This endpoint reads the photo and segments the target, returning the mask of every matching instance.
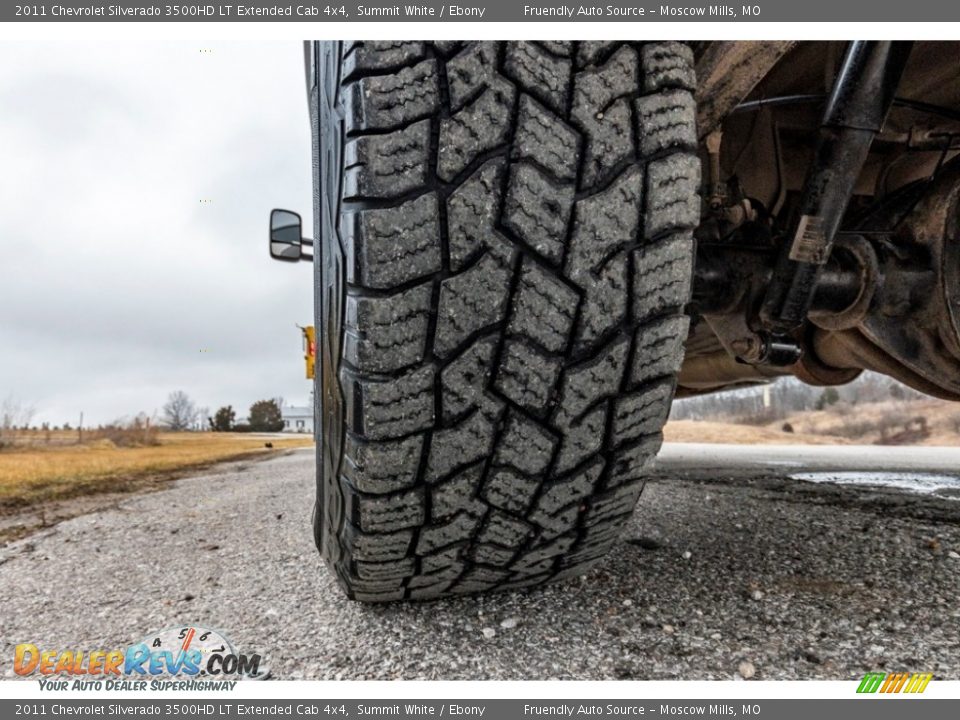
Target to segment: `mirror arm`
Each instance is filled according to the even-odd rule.
[[[314,252],[304,252],[305,248],[314,248],[314,240],[311,238],[301,237],[301,252],[300,261],[313,262],[314,256]]]

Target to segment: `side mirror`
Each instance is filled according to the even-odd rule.
[[[270,254],[273,259],[291,262],[297,262],[301,260],[313,261],[313,254],[304,252],[304,245],[312,248],[313,242],[302,237],[302,221],[300,215],[292,211],[280,209],[273,209],[270,216]]]

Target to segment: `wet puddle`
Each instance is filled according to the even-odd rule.
[[[919,494],[932,495],[953,500],[960,500],[960,476],[947,474],[873,471],[820,471],[816,472],[794,473],[789,477],[800,481],[896,489]]]

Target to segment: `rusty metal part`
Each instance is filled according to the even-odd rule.
[[[916,241],[939,253],[937,294],[941,301],[937,321],[939,338],[954,357],[960,359],[960,161],[956,160],[949,164],[930,194],[916,208],[914,213],[915,221],[908,217],[905,224]]]
[[[736,346],[737,340],[733,340],[734,347],[725,347],[715,330],[703,316],[696,316],[691,327],[686,344],[686,356],[680,372],[677,394],[679,398],[703,394],[722,389],[766,383],[779,376],[789,374],[789,370],[781,368],[756,367],[737,361],[732,353],[744,350]],[[735,324],[728,328],[720,330],[726,335],[741,335],[750,331],[742,325]]]
[[[697,232],[698,254],[691,311],[694,321],[677,393],[681,396],[766,382],[788,373],[814,385],[844,384],[866,369],[888,374],[927,394],[960,401],[960,86],[956,82],[960,46],[922,41],[914,46],[893,108],[880,128],[871,109],[884,104],[895,90],[892,73],[880,73],[887,80],[860,84],[859,101],[843,107],[833,131],[838,136],[845,126],[857,132],[880,130],[853,185],[854,197],[835,236],[827,265],[819,267],[807,321],[785,336],[801,345],[805,355],[788,368],[756,365],[764,354],[764,327],[758,315],[782,235],[798,214],[819,126],[824,125],[824,88],[836,87],[837,64],[826,60],[827,51],[837,50],[838,61],[846,44],[704,43],[697,51],[701,81],[699,118],[708,212]],[[759,69],[754,77],[742,68]]]
[[[829,384],[830,378],[845,382],[857,373],[833,370],[814,365],[806,369],[799,351],[801,346],[792,338],[777,338],[751,328],[747,321],[749,308],[755,306],[761,297],[772,272],[773,256],[770,249],[729,247],[721,244],[701,246],[695,271],[693,309],[703,321],[695,325],[687,345],[687,357],[682,367],[680,385],[699,392],[746,383],[766,382],[775,377],[792,374],[808,376],[814,384]],[[826,315],[833,313],[841,314],[853,306],[862,295],[861,272],[849,262],[850,268],[833,261],[826,272],[815,300],[815,307]]]
[[[814,326],[808,326],[802,344],[804,348],[804,352],[798,363],[792,368],[794,376],[806,383],[815,386],[834,386],[846,384],[856,379],[863,371],[863,367],[838,367],[824,362],[817,353],[814,337],[820,331]]]
[[[894,226],[894,235],[877,235],[877,267],[883,283],[875,291],[867,312],[855,326],[840,327],[838,332],[830,332],[830,323],[817,322],[820,328],[813,336],[813,350],[823,363],[838,368],[862,367],[892,376],[925,393],[954,400],[960,399],[960,236],[960,162],[955,161],[945,166],[934,182],[921,185],[886,204],[882,211],[864,223],[864,236]]]
[[[781,361],[786,367],[763,365],[773,348],[764,335],[748,323],[748,312],[770,274],[768,253],[709,248],[700,252],[710,263],[698,262],[693,306],[723,348],[723,353],[702,338],[698,341],[704,352],[687,357],[679,383],[697,391],[759,381],[790,373],[814,385],[846,384],[865,368],[891,376],[929,395],[960,401],[960,160],[948,164],[933,183],[918,186],[889,202],[865,223],[860,235],[841,235],[837,250],[819,284],[810,323],[794,337],[806,353],[795,362],[786,353]]]
[[[698,111],[697,121],[699,135],[702,139],[718,128],[729,112],[748,96],[753,89],[770,71],[782,57],[796,45],[796,41],[736,41],[732,42],[710,42],[697,62],[696,68],[698,87],[696,96]]]
[[[678,377],[678,387],[697,392],[695,394],[740,385],[748,385],[768,382],[778,377],[792,374],[789,368],[766,366],[756,366],[739,362],[727,352],[722,351],[704,355],[700,355],[689,358],[684,362]]]
[[[692,310],[702,321],[681,374],[681,385],[695,392],[764,381],[789,373],[817,386],[851,382],[864,368],[890,375],[929,395],[960,400],[960,159],[946,164],[933,182],[919,183],[885,202],[859,224],[860,230],[838,235],[835,251],[821,274],[808,323],[791,337],[806,351],[799,360],[791,355],[790,339],[771,338],[749,320],[770,277],[774,257],[769,249],[710,242],[699,247]],[[769,366],[771,359],[784,367]]]
[[[907,385],[923,393],[946,400],[960,401],[960,391],[944,387],[942,382],[946,375],[940,375],[939,382],[930,380],[927,375],[916,372],[911,366],[900,362],[892,355],[879,347],[857,330],[850,330],[838,333],[818,330],[813,338],[813,350],[821,361],[837,369],[855,369],[866,368],[895,378]],[[945,368],[945,372],[949,372],[950,368]]]
[[[960,357],[960,234],[960,228],[956,227],[960,219],[955,211],[950,238],[943,249],[941,279],[941,289],[944,295],[945,315],[941,324],[941,338],[954,356]]]
[[[737,203],[726,206],[720,209],[718,214],[726,226],[735,229],[747,222],[755,222],[758,218],[758,214],[749,198],[744,198]]]
[[[739,360],[722,347],[718,340],[711,346],[704,336],[708,333],[701,329],[699,333],[699,347],[695,337],[693,347],[688,346],[688,353],[678,377],[678,397],[687,397],[719,390],[767,383],[779,377],[792,375],[811,385],[820,386],[832,386],[845,384],[852,381],[864,371],[860,368],[839,368],[826,364],[820,360],[811,343],[804,343],[805,351],[797,363],[790,366],[780,366],[765,364],[750,364]],[[741,339],[731,343],[735,352],[745,355],[761,352],[759,345],[747,347]],[[706,323],[701,323],[700,328],[710,329]]]
[[[774,257],[770,248],[749,248],[704,243],[699,246],[694,277],[693,301],[697,311],[704,316],[719,316],[741,313],[758,302],[770,281]],[[876,260],[869,245],[865,248],[853,238],[842,240],[843,249],[824,269],[813,300],[812,312],[826,324],[834,317],[844,318],[862,312],[860,305],[868,303],[877,279]],[[746,319],[737,321],[745,327]]]
[[[855,281],[846,276],[843,281],[843,288],[838,288],[836,292],[848,292],[850,287],[857,287],[856,298],[839,311],[835,308],[825,309],[815,303],[808,315],[811,322],[824,329],[837,331],[854,328],[861,324],[866,317],[881,279],[878,259],[872,245],[860,235],[840,235],[835,242],[834,262],[857,275]],[[817,294],[822,295],[828,294],[831,283],[837,282],[837,274],[823,272],[817,285]]]
[[[763,341],[747,324],[744,313],[732,313],[715,315],[705,314],[704,319],[719,339],[727,354],[736,361],[746,364],[758,363],[762,357],[764,349]]]
[[[705,139],[705,146],[709,156],[708,169],[709,185],[707,195],[707,204],[711,211],[716,211],[726,204],[726,185],[721,181],[720,158],[720,153],[722,145],[722,131],[718,129],[710,133]]]

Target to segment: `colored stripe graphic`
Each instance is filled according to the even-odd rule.
[[[885,676],[883,673],[866,673],[857,690],[857,693],[875,693],[879,688]]]
[[[919,674],[914,674],[913,678],[911,681],[912,689],[908,689],[904,692],[917,693],[923,693],[932,678],[932,673],[921,673]]]
[[[879,692],[887,694],[894,693],[907,693],[914,694],[923,693],[932,678],[932,673],[866,673],[863,678],[856,692],[870,694]]]

